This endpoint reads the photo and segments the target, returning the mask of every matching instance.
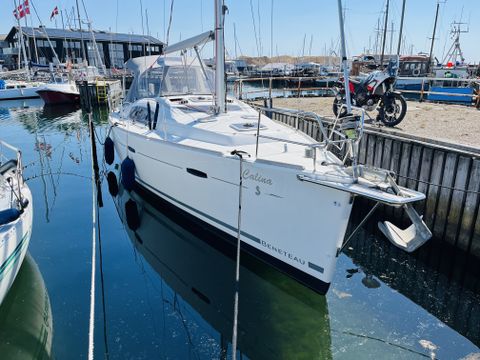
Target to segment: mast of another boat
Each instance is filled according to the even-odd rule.
[[[19,58],[20,60],[22,54],[23,54],[24,60],[24,64],[26,72],[27,78],[30,82],[30,73],[28,64],[28,60],[25,47],[22,28],[19,16],[18,9],[17,1],[15,0],[14,1],[16,13],[16,17],[18,26],[18,30],[21,49],[21,54],[19,50]],[[20,62],[19,60],[19,64],[20,66]]]
[[[226,95],[225,78],[225,61],[224,38],[224,15],[225,9],[223,0],[215,0],[215,96],[214,94],[215,102],[215,114],[226,113],[225,99]]]
[[[342,0],[338,0],[338,10],[340,30],[341,42],[341,48],[342,64],[344,79],[345,94],[347,111],[347,115],[352,115],[351,102],[351,97],[349,83],[349,73],[347,57],[346,51],[346,47],[344,27],[344,21],[342,9]]]

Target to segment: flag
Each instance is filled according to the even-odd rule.
[[[29,14],[30,14],[29,4],[29,0],[25,0],[22,5],[21,3],[13,12],[14,17],[17,19],[17,20],[22,18]]]
[[[55,16],[59,14],[58,8],[56,5],[52,12],[50,17],[50,21],[52,21],[52,20]]]

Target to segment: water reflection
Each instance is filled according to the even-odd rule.
[[[183,323],[206,321],[213,330],[209,337],[216,340],[216,345],[209,344],[210,353],[204,358],[224,358],[228,350],[232,332],[234,281],[234,248],[224,248],[222,240],[211,236],[189,220],[177,214],[164,203],[151,203],[151,197],[142,197],[136,192],[129,193],[120,186],[115,200],[118,212],[134,247],[159,275],[165,285],[175,294],[174,300],[184,304],[173,309],[190,308],[190,312],[180,313]],[[331,342],[328,309],[326,299],[246,254],[242,253],[240,280],[239,326],[239,349],[244,358],[261,359],[276,359],[310,358],[331,359]],[[196,337],[188,336],[191,347],[201,347],[195,341]],[[138,219],[136,213],[131,209],[138,209]],[[166,342],[165,347],[174,344]],[[162,302],[169,300],[163,296]]]
[[[1,358],[10,360],[21,359],[44,360],[52,358],[52,346],[53,328],[52,313],[48,293],[42,276],[37,265],[28,253],[25,258],[13,285],[9,291],[0,308],[0,350]]]
[[[478,265],[478,261],[444,243],[431,242],[413,254],[408,254],[392,246],[380,236],[375,236],[376,230],[372,228],[362,232],[353,239],[346,253],[359,268],[354,271],[362,277],[362,284],[372,289],[381,285],[374,277],[379,279],[392,289],[397,291],[411,300],[478,346],[480,342],[480,269]]]

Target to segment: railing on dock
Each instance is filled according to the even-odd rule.
[[[418,212],[422,215],[437,241],[444,241],[480,259],[480,148],[476,148],[443,142],[402,133],[395,130],[366,127],[359,148],[359,163],[394,171],[399,185],[426,193],[426,199],[414,205]],[[318,141],[323,141],[323,134],[315,118],[306,114],[289,110],[257,108],[274,119],[300,130]],[[407,220],[402,209],[385,208],[385,213],[390,216]],[[326,127],[332,126],[334,119],[320,116]],[[336,156],[344,156],[341,150]]]
[[[324,96],[333,95],[333,87],[338,78],[322,76],[316,77],[302,77],[280,76],[278,77],[261,77],[241,78],[234,81],[233,91],[235,96],[239,99],[249,99],[263,97],[271,98],[273,97],[285,97],[289,94],[296,96],[302,96],[314,94],[315,92],[320,93]],[[252,89],[245,90],[245,84],[260,85],[260,87]],[[314,84],[318,82],[322,82],[326,83],[326,86],[314,86]],[[279,93],[275,96],[274,93]],[[260,96],[261,93],[265,96]]]
[[[322,76],[318,77],[286,77],[265,77],[241,78],[234,81],[233,90],[234,95],[239,99],[251,100],[261,98],[289,97],[320,96],[331,96],[335,95],[334,85],[338,80],[338,78]],[[480,79],[444,78],[420,77],[398,77],[396,90],[400,92],[409,99],[423,101],[462,103],[468,105],[473,105],[480,109]],[[312,84],[323,83],[327,86],[313,86]],[[251,84],[250,88],[246,90],[246,84]],[[407,81],[408,83],[402,85],[402,81]]]

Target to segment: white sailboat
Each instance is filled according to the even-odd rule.
[[[0,305],[7,293],[13,283],[20,268],[28,248],[32,229],[33,212],[32,197],[31,193],[22,176],[23,171],[20,151],[4,142],[0,140],[0,150],[9,149],[16,152],[16,158],[9,160],[0,153]]]
[[[335,132],[342,139],[335,142],[319,120],[319,125],[326,139],[320,143],[292,128],[268,118],[246,104],[225,96],[223,25],[224,11],[223,1],[215,0],[216,19],[215,30],[167,47],[164,55],[132,59],[126,64],[136,75],[123,109],[110,115],[111,139],[106,139],[106,161],[112,163],[113,146],[122,163],[122,181],[126,187],[140,186],[179,211],[233,243],[240,234],[241,247],[322,294],[326,293],[333,277],[336,262],[342,246],[354,198],[359,195],[387,205],[405,208],[415,224],[405,233],[390,223],[381,224],[383,231],[397,245],[411,252],[432,236],[410,203],[426,198],[423,194],[397,186],[390,172],[356,165],[357,148],[363,131],[363,122],[357,117],[338,119]],[[215,75],[203,66],[200,58],[172,57],[172,53],[191,48],[198,54],[198,47],[215,38],[216,60]],[[337,146],[345,146],[349,151],[346,159],[339,159],[330,151]],[[237,227],[239,212],[239,173],[243,182],[241,202],[241,230]]]

